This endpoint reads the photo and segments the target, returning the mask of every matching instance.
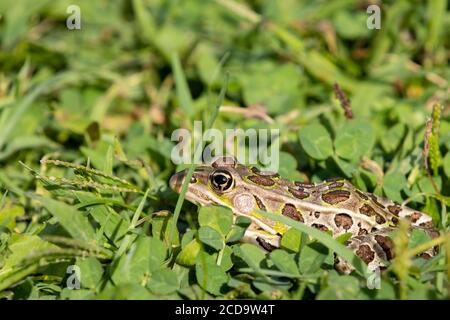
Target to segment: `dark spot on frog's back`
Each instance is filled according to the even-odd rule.
[[[336,181],[337,182],[333,182],[328,185],[329,190],[330,189],[334,189],[339,188],[344,186],[344,182]]]
[[[393,259],[395,255],[394,252],[394,245],[392,240],[388,237],[387,236],[375,235],[375,239],[377,243],[378,243],[385,253],[388,260],[389,260]]]
[[[269,178],[277,178],[281,176],[278,173],[269,171],[262,171],[256,167],[251,167],[251,169],[250,170],[256,175]]]
[[[374,260],[375,254],[373,250],[367,245],[364,244],[360,246],[356,252],[357,255],[367,264]]]
[[[418,221],[422,215],[422,214],[418,212],[414,212],[410,217],[411,221],[414,223]]]
[[[295,186],[303,188],[312,188],[316,185],[315,184],[307,182],[304,182],[296,181],[294,182]]]
[[[434,229],[434,225],[432,221],[426,221],[428,222],[424,222],[419,225],[422,227],[427,228]]]
[[[260,210],[267,211],[265,206],[261,199],[258,196],[254,195],[255,200]]]
[[[369,234],[368,233],[368,231],[366,229],[362,228],[359,229],[361,230],[359,230],[357,235],[360,236]]]
[[[387,207],[388,211],[394,215],[398,216],[398,215],[401,210],[401,206],[398,204],[393,204],[395,205],[390,205]]]
[[[386,222],[386,220],[382,215],[378,214],[376,214],[376,219],[375,219],[378,224],[382,224]]]
[[[341,214],[337,214],[334,219],[335,223],[337,227],[341,227],[341,226],[346,230],[350,229],[353,224],[353,220],[352,219],[348,214],[342,213]]]
[[[325,181],[327,184],[329,189],[333,189],[342,187],[344,184],[345,179],[338,177],[333,177],[335,178],[330,178],[325,180]]]
[[[258,175],[250,175],[252,176],[248,176],[248,179],[254,183],[258,185],[267,186],[271,186],[275,185],[275,182],[271,179],[270,178]]]
[[[379,202],[379,200],[375,195],[371,194],[369,194],[369,196],[375,204],[379,207],[383,209],[385,209],[385,206]]]
[[[317,223],[313,224],[312,223],[312,227],[313,227],[320,230],[324,232],[327,232],[329,230],[325,225],[321,224],[315,224]]]
[[[369,205],[367,204],[365,204],[359,209],[360,213],[361,213],[367,216],[372,216],[376,214],[375,210]]]
[[[366,204],[365,204],[359,209],[360,213],[370,217],[375,215],[375,219],[378,224],[382,224],[386,222],[386,219],[381,215],[376,212],[370,205]]]
[[[293,204],[287,204],[283,207],[282,212],[282,214],[292,219],[297,221],[304,222],[304,220],[301,214],[296,208]]]
[[[394,217],[392,217],[391,220],[394,225],[398,225],[399,221],[398,218]]]
[[[358,190],[355,190],[355,191],[362,199],[367,200],[369,199],[367,195],[366,195],[362,192]]]
[[[420,254],[419,257],[424,258],[422,259],[428,260],[432,258],[433,257],[429,254],[424,252]]]
[[[322,195],[322,200],[327,203],[333,205],[348,200],[350,197],[350,192],[345,190],[335,190],[326,193]]]
[[[310,194],[306,192],[302,189],[296,189],[289,187],[288,186],[288,191],[295,197],[300,199],[304,199],[308,197],[309,197]]]
[[[266,241],[261,237],[257,237],[256,240],[261,247],[270,252],[277,248],[278,247],[273,246],[273,245]]]

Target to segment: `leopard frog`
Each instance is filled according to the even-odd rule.
[[[394,257],[393,240],[387,235],[395,230],[400,218],[410,219],[412,228],[421,228],[432,237],[436,237],[437,233],[434,229],[431,217],[421,212],[402,206],[395,202],[358,189],[345,179],[335,178],[319,183],[296,182],[284,179],[275,173],[261,171],[255,167],[248,167],[239,163],[232,157],[219,157],[209,165],[203,165],[196,168],[188,186],[186,198],[197,205],[221,205],[231,208],[235,216],[240,215],[250,218],[252,222],[241,241],[254,243],[266,250],[270,251],[280,246],[280,239],[289,227],[283,224],[261,216],[257,211],[261,210],[283,215],[324,231],[330,231],[334,238],[350,232],[351,236],[345,244],[356,253],[372,270],[385,267],[387,262]],[[172,175],[169,184],[174,191],[179,192],[187,171],[185,170]],[[353,268],[344,260],[336,256],[335,267],[339,272],[350,273]],[[431,249],[421,255],[425,258],[429,258],[435,254],[435,249]]]

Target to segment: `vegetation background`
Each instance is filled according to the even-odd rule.
[[[329,1],[137,0],[97,1],[79,0],[1,0],[0,5],[0,297],[11,299],[238,299],[444,299],[450,296],[450,241],[444,236],[449,224],[450,184],[449,35],[450,25],[449,3],[445,0],[383,1],[333,0]],[[168,188],[168,178],[180,168],[171,163],[172,133],[177,128],[192,128],[194,120],[215,120],[214,128],[280,128],[280,174],[291,179],[316,181],[342,175],[360,188],[428,212],[442,235],[437,241],[443,246],[438,256],[430,260],[412,258],[415,251],[430,245],[430,239],[419,233],[406,240],[401,232],[395,242],[404,252],[382,276],[379,290],[371,290],[362,272],[342,276],[333,270],[333,251],[342,252],[340,241],[327,242],[326,233],[310,240],[307,230],[291,229],[278,250],[268,254],[251,245],[237,242],[246,226],[245,219],[232,226],[230,211],[222,208],[198,208],[187,202],[175,209],[179,197]],[[381,6],[381,30],[371,30],[366,27],[368,4]],[[71,3],[81,8],[81,30],[67,30],[66,23]],[[351,102],[353,118],[342,107],[332,88],[337,82]],[[218,104],[222,105],[215,119],[214,113]],[[222,101],[219,91],[226,88]]]

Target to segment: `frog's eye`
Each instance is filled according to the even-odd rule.
[[[225,192],[231,190],[233,186],[233,178],[231,174],[227,171],[222,169],[218,169],[211,174],[210,179],[212,187],[217,191],[221,192]]]

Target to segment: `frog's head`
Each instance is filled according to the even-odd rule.
[[[235,214],[247,216],[251,219],[262,229],[272,234],[285,232],[286,226],[263,217],[257,212],[260,210],[267,211],[278,212],[283,202],[283,198],[278,196],[280,191],[279,184],[282,181],[276,173],[261,171],[255,167],[247,167],[237,162],[236,158],[230,157],[219,157],[209,165],[203,165],[196,168],[191,179],[187,189],[186,197],[189,201],[201,206],[214,205],[220,205],[230,208]],[[174,191],[179,193],[187,174],[187,169],[174,174],[171,178],[169,184]]]
[[[196,168],[190,180],[185,198],[194,203],[200,205],[222,205],[245,213],[253,210],[253,201],[244,202],[241,195],[245,190],[245,184],[241,177],[249,170],[237,162],[235,158],[231,157],[219,157],[209,165],[203,165]],[[187,174],[187,169],[174,174],[171,178],[169,182],[171,189],[178,193],[180,192],[182,185]]]

